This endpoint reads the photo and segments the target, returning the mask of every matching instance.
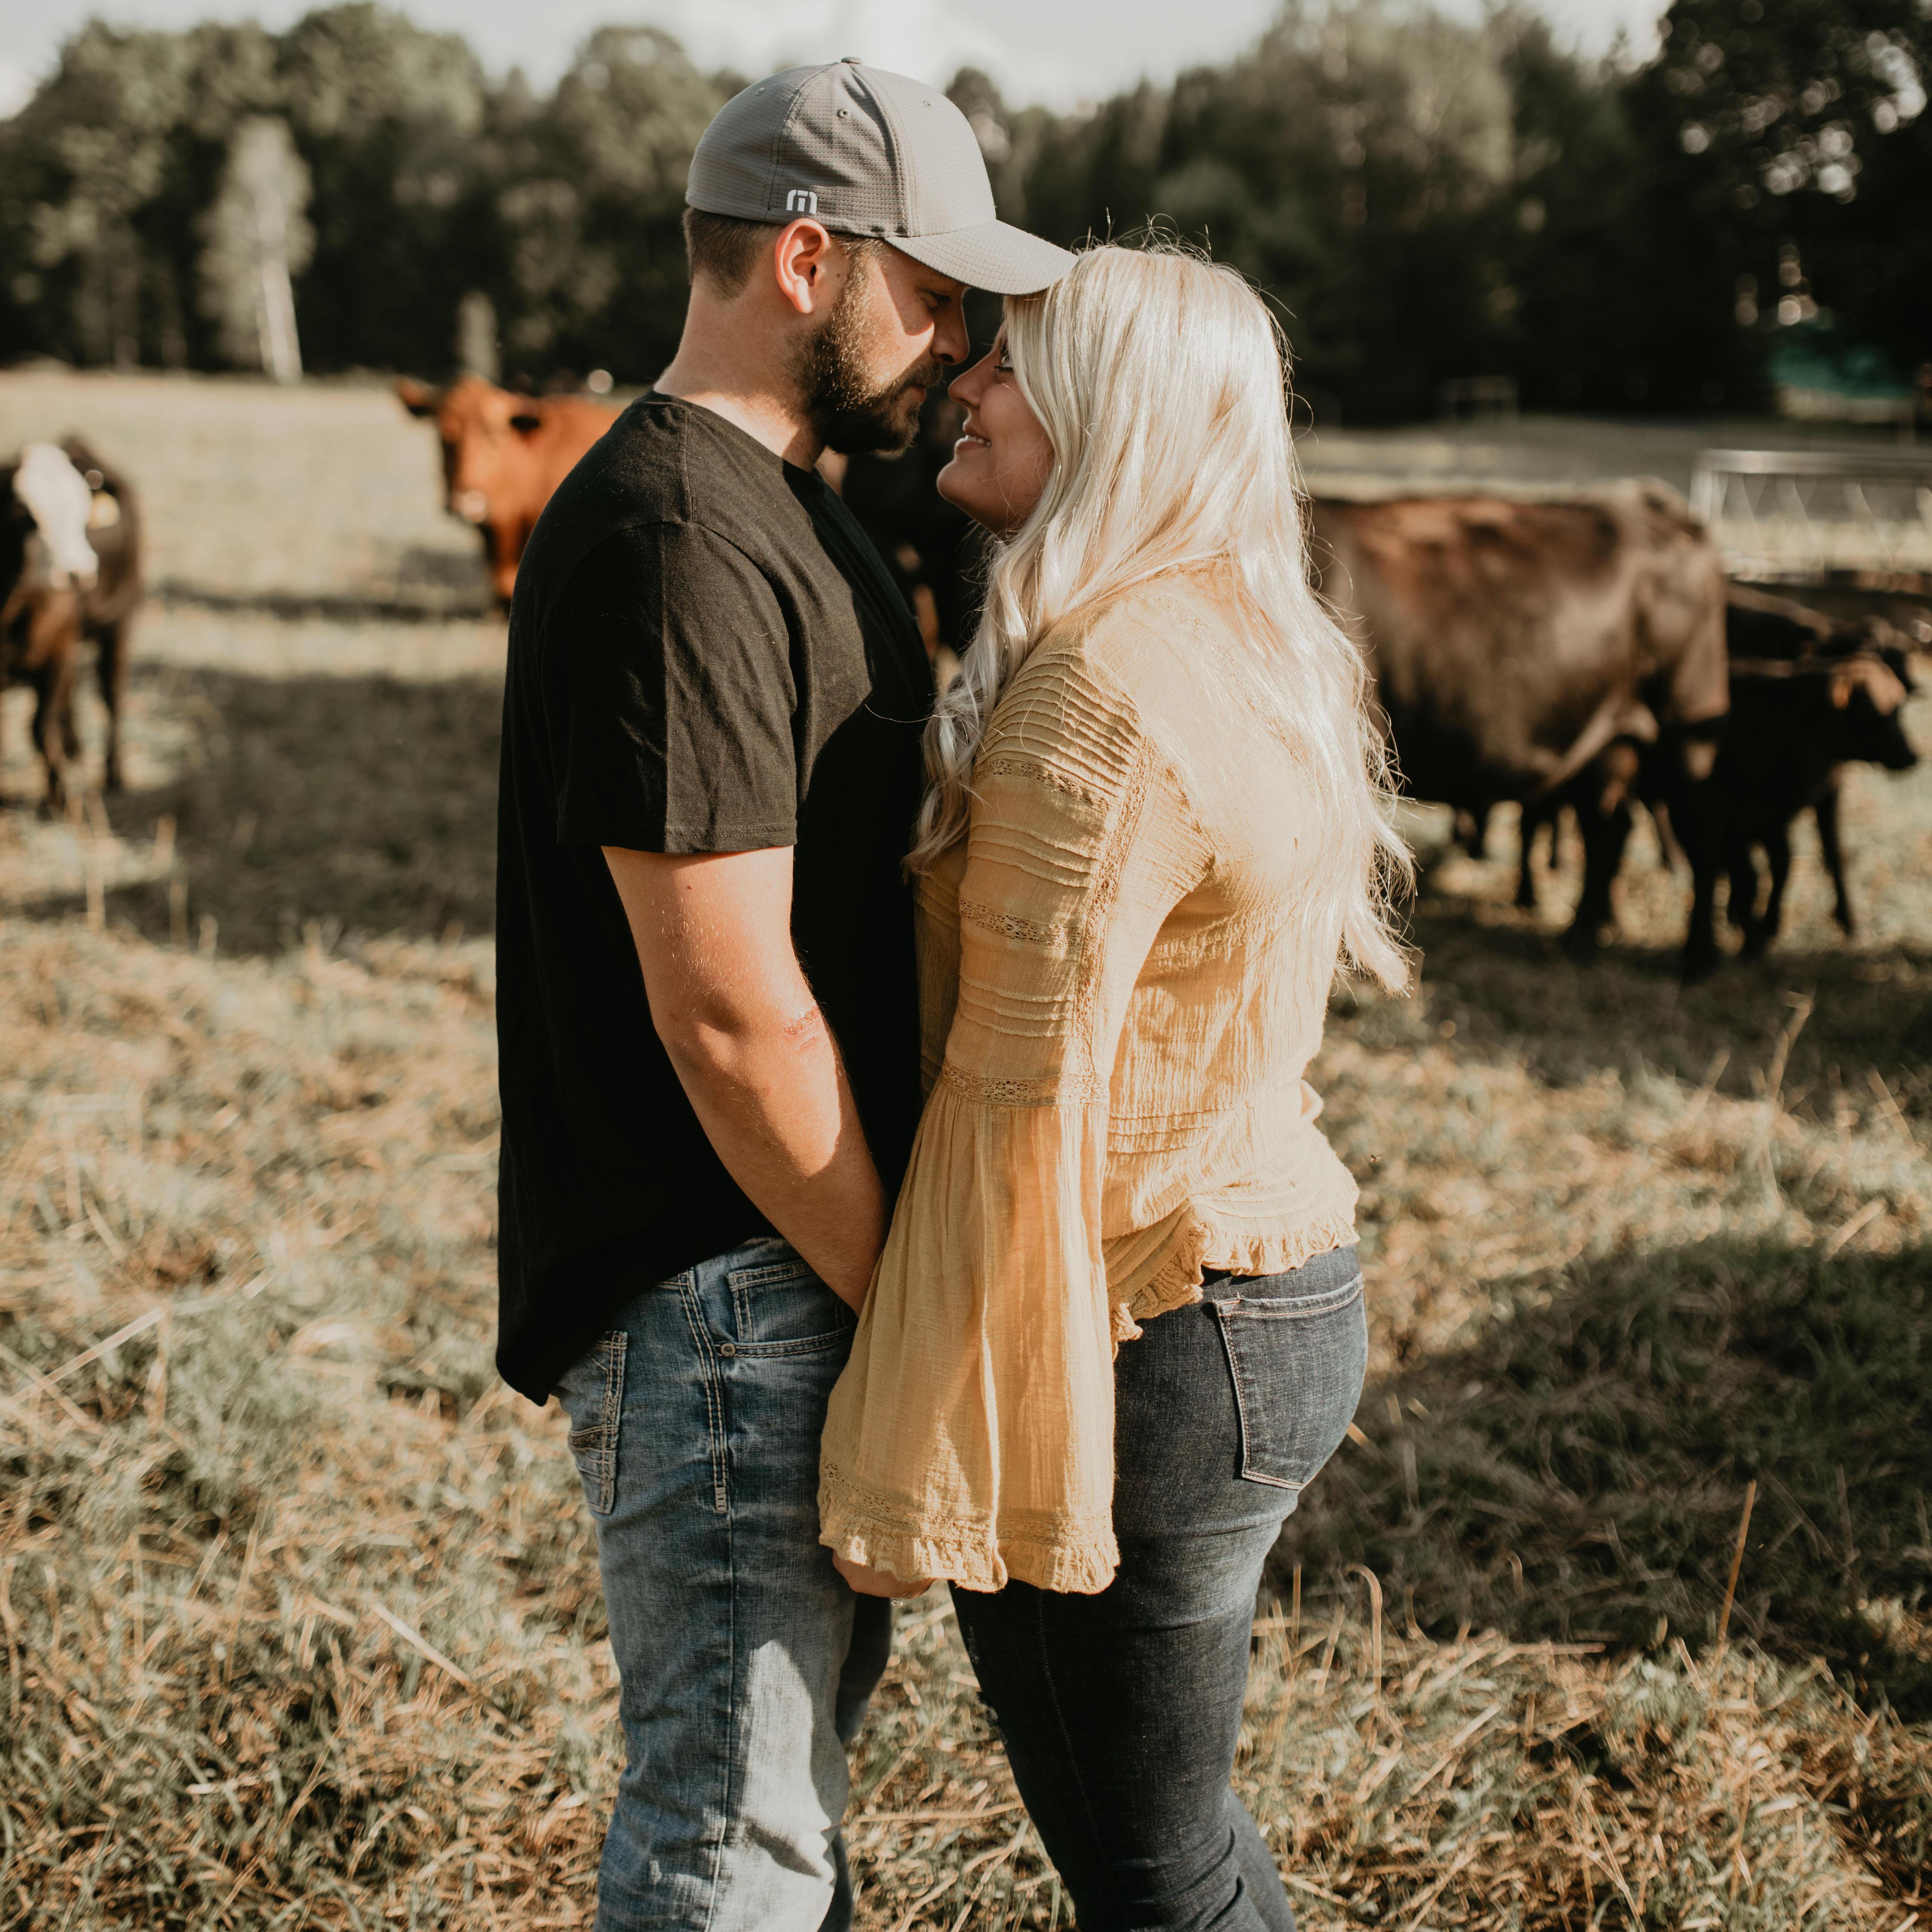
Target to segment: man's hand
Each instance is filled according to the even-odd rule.
[[[859,1564],[835,1554],[834,1566],[850,1588],[860,1594],[895,1599],[916,1597],[924,1593],[932,1584],[930,1578],[908,1580],[900,1578],[892,1572]]]
[[[886,1232],[889,1208],[833,1040],[796,959],[790,936],[793,854],[789,848],[682,858],[605,847],[604,853],[632,930],[653,1023],[712,1148],[746,1195],[826,1283],[856,1310],[862,1306]]]

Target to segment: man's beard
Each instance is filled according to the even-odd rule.
[[[806,338],[800,352],[798,373],[802,410],[812,432],[827,448],[848,455],[869,451],[898,455],[910,449],[918,433],[920,413],[907,392],[914,386],[934,388],[942,378],[943,364],[929,359],[878,388],[872,386],[867,374],[867,332],[860,298],[868,278],[868,264],[857,262],[823,326]]]

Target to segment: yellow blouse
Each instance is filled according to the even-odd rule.
[[[1160,578],[1048,633],[1001,696],[977,754],[968,838],[920,881],[917,908],[927,1101],[904,1187],[823,1440],[820,1540],[856,1562],[990,1592],[1014,1576],[1054,1591],[1097,1592],[1114,1573],[1112,1352],[1142,1321],[1199,1298],[1204,1268],[1278,1273],[1352,1239],[1356,1186],[1315,1124],[1320,1103],[1302,1076],[1319,1042],[1340,940],[1334,920],[1311,908],[1307,875],[1322,831],[1316,793],[1292,750],[1245,698],[1240,643],[1201,575]]]

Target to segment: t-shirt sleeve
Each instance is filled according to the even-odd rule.
[[[568,576],[551,617],[546,707],[556,782],[556,834],[560,844],[592,844],[671,854],[735,852],[788,845],[796,842],[798,785],[794,726],[796,692],[784,615],[770,582],[743,554],[710,530],[685,524],[655,524],[619,531],[588,552]]]

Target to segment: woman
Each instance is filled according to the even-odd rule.
[[[1010,301],[995,350],[952,386],[968,415],[940,488],[1000,538],[980,628],[928,734],[929,791],[909,862],[918,880],[928,1102],[905,1186],[824,1439],[822,1535],[855,1588],[901,1594],[944,1576],[1023,1796],[1088,1932],[1132,1927],[1288,1928],[1293,1916],[1262,1837],[1229,1787],[1259,1575],[1282,1520],[1345,1433],[1359,1394],[1367,1345],[1352,1226],[1355,1185],[1315,1125],[1320,1104],[1304,1080],[1340,958],[1396,989],[1408,974],[1385,906],[1389,881],[1406,873],[1360,656],[1310,589],[1286,401],[1284,347],[1262,302],[1238,275],[1180,252],[1098,247],[1045,295]]]

